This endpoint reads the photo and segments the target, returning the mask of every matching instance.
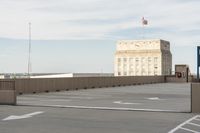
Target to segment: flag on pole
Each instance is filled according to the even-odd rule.
[[[148,22],[143,16],[142,21],[142,25],[145,26],[143,25],[148,25]]]

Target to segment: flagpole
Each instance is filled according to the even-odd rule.
[[[143,16],[142,21],[142,28],[143,26],[142,31],[142,36],[143,40],[145,37],[144,33],[145,35],[145,25],[148,25],[148,22]]]
[[[144,39],[144,16],[142,19],[142,39]]]
[[[144,39],[144,31],[145,33],[144,28],[144,23],[142,26],[142,39]]]

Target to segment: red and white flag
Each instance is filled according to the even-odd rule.
[[[145,26],[143,25],[148,25],[148,22],[143,16],[142,21],[142,25]]]

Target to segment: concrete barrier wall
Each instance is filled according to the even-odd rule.
[[[16,103],[16,96],[15,85],[15,81],[13,80],[0,80],[0,104],[3,105],[1,104],[11,105],[15,105]]]
[[[15,81],[15,85],[16,91],[18,94],[29,93],[33,93],[48,92],[53,91],[70,90],[74,90],[92,88],[110,87],[119,86],[132,85],[141,84],[160,83],[166,82],[165,81],[165,77],[163,76],[136,76],[134,77],[132,76],[124,77],[84,77],[64,78],[48,78],[42,79],[44,78],[38,79],[16,79]]]
[[[180,78],[168,76],[166,76],[166,82],[169,83],[167,82],[174,83],[181,83],[186,82],[186,79],[184,78]]]
[[[200,113],[200,83],[192,83],[191,86],[191,112],[194,113]]]
[[[169,75],[170,76],[166,76],[166,82],[169,83],[167,82],[172,83],[182,83],[187,82],[187,79],[185,78],[179,78],[174,75],[173,76]],[[195,79],[191,76],[188,77],[188,82],[193,82],[194,80]]]

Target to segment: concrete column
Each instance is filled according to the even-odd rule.
[[[16,94],[15,90],[0,90],[0,105],[16,105]]]
[[[14,80],[10,81],[6,80],[0,80],[0,105],[16,105],[16,95],[15,86],[15,82]]]
[[[194,113],[200,113],[200,83],[192,83],[191,86],[191,112]]]

